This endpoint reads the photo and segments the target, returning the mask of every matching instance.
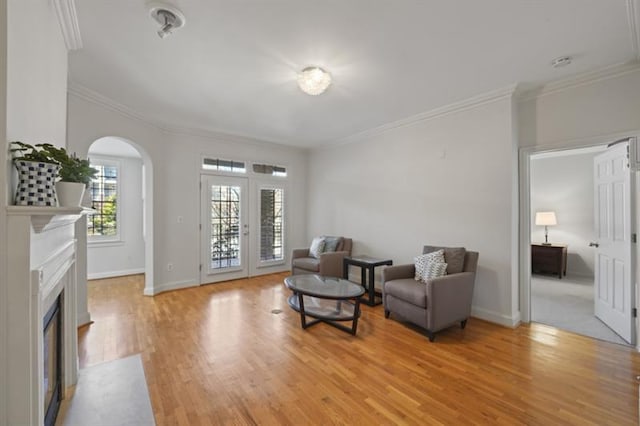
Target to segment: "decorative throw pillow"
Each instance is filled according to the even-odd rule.
[[[415,268],[415,280],[420,281],[424,273],[427,263],[430,262],[444,263],[444,250],[441,249],[430,253],[421,255],[414,258]]]
[[[325,242],[323,253],[324,252],[335,252],[336,250],[343,238],[341,237],[325,236],[323,237]]]
[[[320,257],[321,253],[323,253],[325,245],[325,241],[324,237],[315,237],[312,242],[309,250],[309,254],[311,257],[318,258]]]
[[[443,276],[447,274],[446,269],[447,271],[447,263],[441,262],[428,262],[422,276],[421,277],[421,281],[426,283],[427,280]]]
[[[443,248],[435,246],[424,246],[424,253],[430,253],[442,249],[444,250],[444,255],[445,261],[448,265],[447,274],[451,274],[458,273],[462,272],[464,268],[464,261],[466,253],[466,249],[463,247],[445,247]]]

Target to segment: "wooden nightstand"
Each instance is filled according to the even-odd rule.
[[[558,276],[561,279],[564,274],[566,277],[567,253],[567,245],[557,244],[552,244],[548,245],[542,244],[531,244],[531,257],[532,273],[551,273]]]

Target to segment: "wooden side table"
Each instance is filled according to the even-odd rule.
[[[361,284],[367,291],[368,298],[362,301],[369,306],[375,306],[382,303],[382,298],[380,297],[376,298],[375,285],[375,267],[385,265],[392,265],[393,261],[390,259],[380,259],[365,255],[359,256],[345,257],[343,261],[343,277],[348,280],[348,269],[350,265],[361,267]],[[369,278],[367,284],[367,269]]]
[[[531,260],[532,272],[547,273],[551,273],[558,276],[560,280],[564,274],[566,277],[567,253],[567,245],[557,244],[547,244],[535,243],[531,245]]]

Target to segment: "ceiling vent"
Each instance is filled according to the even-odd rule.
[[[174,6],[163,2],[152,1],[146,4],[149,9],[150,16],[161,26],[157,33],[160,38],[164,38],[169,35],[174,31],[184,26],[185,24],[185,17],[183,13]]]

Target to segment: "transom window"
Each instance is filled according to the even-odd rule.
[[[253,164],[253,172],[255,173],[281,177],[286,177],[287,173],[286,168],[282,166],[262,164]]]
[[[205,170],[211,170],[228,172],[237,173],[246,173],[246,167],[244,162],[231,160],[221,159],[204,158],[203,161],[202,168]]]
[[[91,161],[91,166],[98,170],[96,177],[92,180],[88,189],[90,193],[92,202],[92,207],[97,213],[88,216],[88,236],[94,240],[110,240],[119,238],[119,223],[118,207],[119,185],[119,163],[112,161],[98,161]]]

